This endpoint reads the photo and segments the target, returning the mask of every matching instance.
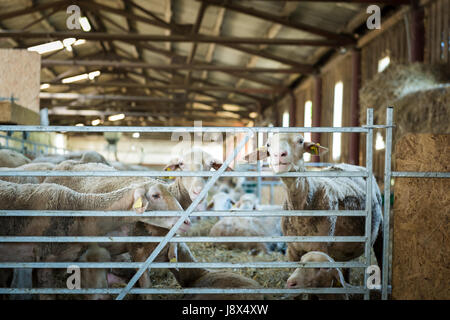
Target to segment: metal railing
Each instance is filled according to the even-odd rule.
[[[37,142],[26,139],[22,139],[10,136],[7,134],[0,134],[0,141],[4,142],[0,147],[2,149],[10,149],[25,154],[31,154],[36,157],[40,155],[55,154],[60,153],[64,154],[70,152],[67,149],[53,146],[51,145]],[[20,144],[20,148],[15,147],[11,145],[10,141],[17,142]]]
[[[0,126],[1,131],[33,131],[48,132],[53,131],[76,132],[211,132],[244,133],[244,137],[216,172],[140,171],[99,171],[95,172],[43,171],[28,172],[11,170],[6,172],[1,172],[1,176],[84,176],[163,177],[201,176],[209,178],[204,188],[188,208],[183,211],[153,211],[138,215],[132,211],[81,211],[29,210],[0,210],[0,217],[36,217],[40,216],[65,217],[124,217],[171,216],[180,217],[170,231],[163,237],[143,237],[139,236],[121,237],[86,237],[68,236],[60,237],[0,236],[0,243],[35,242],[151,242],[159,243],[144,262],[118,263],[109,262],[77,263],[80,268],[135,268],[139,269],[124,288],[110,289],[95,289],[19,288],[0,288],[0,294],[117,294],[116,300],[121,300],[128,294],[199,294],[203,293],[214,294],[260,293],[271,294],[364,294],[365,299],[369,299],[370,290],[365,286],[354,286],[342,288],[315,288],[281,289],[276,288],[250,289],[186,288],[181,289],[159,288],[132,288],[147,268],[308,268],[329,267],[354,268],[367,268],[370,264],[372,202],[372,170],[373,130],[377,128],[387,129],[385,184],[384,194],[386,199],[390,199],[390,178],[408,176],[423,177],[449,177],[449,173],[417,173],[391,172],[392,123],[392,108],[387,108],[387,125],[373,125],[373,110],[369,109],[367,115],[367,125],[362,127],[288,128],[238,128],[216,127],[212,128],[196,127],[187,128],[171,127],[120,127]],[[366,210],[290,210],[223,212],[214,211],[194,212],[195,207],[205,198],[209,190],[219,178],[224,176],[237,177],[357,177],[366,178]],[[357,132],[367,134],[366,147],[366,170],[355,172],[318,171],[275,174],[260,171],[254,172],[225,172],[225,170],[246,144],[257,132],[303,132]],[[206,262],[183,263],[179,262],[159,263],[153,261],[168,243],[178,242],[361,242],[365,242],[364,262],[349,261],[345,262],[302,263],[298,262],[248,262],[244,263]],[[175,233],[185,220],[189,216],[248,216],[252,217],[285,216],[365,216],[366,227],[364,236],[288,236],[264,237],[175,237]],[[387,299],[389,284],[389,272],[391,268],[389,264],[389,217],[390,203],[386,201],[384,209],[384,240],[382,286],[381,290],[383,299]],[[2,262],[0,268],[66,268],[71,262]]]

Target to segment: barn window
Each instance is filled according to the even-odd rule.
[[[375,149],[378,150],[380,150],[385,149],[385,143],[382,134],[379,132],[377,132],[376,135]]]
[[[382,72],[383,71],[387,68],[390,63],[390,58],[391,57],[387,56],[378,61],[378,72]]]
[[[56,153],[59,154],[64,154],[64,150],[66,146],[65,136],[62,134],[57,134],[56,133],[54,142],[56,149]]]
[[[282,127],[289,127],[290,116],[288,111],[286,111],[283,113],[282,122]]]
[[[312,101],[307,101],[305,104],[304,123],[304,127],[311,127],[312,125]],[[311,134],[310,132],[306,132],[304,136],[306,142],[307,141],[311,141]],[[306,161],[310,161],[311,157],[312,156],[308,153],[305,153],[304,156],[304,160]]]
[[[334,93],[334,102],[333,123],[333,127],[342,127],[342,117],[343,95],[343,82],[339,82],[335,84]],[[332,156],[333,160],[338,160],[341,155],[341,133],[333,133],[333,139]]]

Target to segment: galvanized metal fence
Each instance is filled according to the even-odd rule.
[[[295,294],[362,294],[368,300],[370,291],[366,286],[354,286],[342,288],[310,288],[288,289],[270,288],[248,289],[190,288],[177,289],[169,288],[133,288],[136,282],[148,268],[317,268],[367,268],[370,264],[371,252],[372,166],[373,130],[380,128],[387,130],[385,182],[384,199],[390,199],[390,182],[392,177],[450,177],[448,173],[391,172],[391,158],[393,119],[392,108],[387,108],[387,123],[383,125],[373,125],[373,110],[369,109],[367,115],[367,125],[361,127],[283,128],[239,128],[217,127],[212,128],[196,127],[105,127],[27,126],[0,126],[0,131],[28,131],[49,132],[53,131],[76,132],[192,132],[211,132],[244,133],[244,137],[216,172],[117,171],[113,173],[104,171],[88,172],[53,171],[9,171],[1,172],[1,176],[79,176],[164,177],[195,176],[210,177],[199,195],[185,211],[154,211],[137,214],[131,211],[76,211],[0,210],[0,217],[35,217],[39,216],[78,217],[142,217],[173,216],[180,217],[171,230],[163,237],[134,237],[76,236],[52,237],[40,236],[0,236],[0,243],[37,242],[81,243],[88,242],[151,242],[159,243],[145,261],[129,263],[121,262],[96,263],[80,262],[75,263],[81,268],[134,268],[138,269],[125,288],[81,289],[35,288],[0,288],[0,294],[117,294],[116,300],[121,300],[128,294]],[[227,212],[212,211],[194,212],[198,204],[206,197],[209,190],[220,177],[361,177],[366,178],[366,210],[290,210]],[[326,171],[292,172],[274,175],[268,172],[225,172],[225,170],[252,137],[259,132],[269,133],[274,131],[282,133],[315,132],[357,132],[366,134],[366,170],[360,172],[348,171],[340,172]],[[162,263],[153,261],[167,244],[175,242],[357,242],[365,242],[364,262],[305,263],[295,262],[256,262],[247,263],[204,262],[188,263],[176,262]],[[252,217],[283,216],[365,216],[365,236],[288,236],[266,237],[188,237],[174,236],[186,218],[194,216],[248,216]],[[384,208],[384,238],[383,267],[381,289],[383,299],[387,299],[389,286],[388,277],[390,271],[389,260],[389,217],[390,203],[386,200]],[[75,262],[2,262],[0,268],[67,268]],[[368,276],[365,272],[365,284]]]
[[[0,148],[5,149],[9,149],[17,151],[23,153],[31,154],[36,157],[40,155],[55,154],[59,153],[64,154],[70,152],[67,149],[53,146],[51,145],[37,142],[26,139],[22,139],[15,137],[13,137],[7,134],[0,134]],[[20,148],[13,146],[11,142],[17,142],[20,146]]]

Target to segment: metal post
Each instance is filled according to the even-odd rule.
[[[222,165],[208,181],[203,189],[195,200],[191,204],[181,216],[180,218],[164,238],[152,252],[143,265],[132,278],[124,289],[120,293],[115,300],[122,300],[131,289],[137,281],[148,268],[153,261],[169,241],[174,237],[175,233],[184,222],[207,194],[209,190],[239,153],[252,136],[255,133],[249,129],[244,138],[235,149],[233,153],[229,155]]]
[[[257,195],[258,203],[261,204],[261,200],[262,178],[263,177],[259,176],[257,178]],[[262,163],[259,159],[257,162],[257,170],[258,174],[261,173],[262,169]]]
[[[371,232],[372,210],[372,184],[373,174],[372,170],[373,136],[373,128],[370,127],[373,125],[373,109],[369,108],[367,111],[367,126],[369,126],[369,130],[366,137],[366,168],[368,175],[366,182],[366,212],[367,212],[365,224],[365,235],[366,239],[365,246],[365,261],[367,268],[370,264],[371,258]],[[370,298],[370,294],[368,290],[364,295],[364,299],[367,300]],[[368,276],[366,272],[364,274],[364,284],[367,285],[367,280]]]
[[[270,204],[273,205],[274,203],[274,185],[272,182],[270,185]]]
[[[393,107],[388,107],[386,113],[386,125],[388,126],[386,129],[385,163],[384,188],[384,217],[383,226],[383,259],[382,282],[382,299],[385,300],[388,298],[388,294],[389,272],[391,269],[389,265],[390,221],[390,199],[391,193],[390,189],[391,179],[391,163],[392,141]]]

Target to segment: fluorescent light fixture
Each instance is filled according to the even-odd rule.
[[[251,112],[249,115],[249,117],[253,119],[257,117],[258,115],[258,113],[256,112]]]
[[[306,101],[304,109],[305,110],[304,115],[304,127],[311,127],[312,125],[312,101]],[[304,135],[305,142],[306,141],[311,141],[311,134],[310,132],[306,132]],[[303,157],[305,161],[310,161],[311,157],[311,154],[309,153],[304,153],[304,155]]]
[[[81,26],[83,30],[83,31],[88,32],[92,29],[91,28],[89,21],[87,17],[80,17],[79,20]]]
[[[194,103],[193,105],[193,109],[200,110],[213,110],[214,108],[210,106],[205,105],[200,103]]]
[[[67,50],[71,52],[72,50],[72,46],[76,41],[76,39],[74,38],[67,38],[62,41],[64,46],[65,46]]]
[[[383,137],[380,132],[377,132],[376,135],[375,149],[377,150],[381,150],[385,149],[385,143]]]
[[[333,127],[342,127],[342,117],[343,95],[343,82],[339,82],[335,84],[334,95],[334,100],[333,123]],[[341,155],[341,133],[333,133],[333,139],[332,156],[333,160],[338,160]]]
[[[82,74],[80,75],[74,76],[67,78],[62,79],[62,83],[70,83],[82,80],[88,79],[88,74]]]
[[[226,111],[221,111],[217,112],[217,114],[218,116],[227,117],[238,119],[240,118],[240,115],[230,112]]]
[[[86,40],[84,39],[79,39],[77,40],[72,44],[76,46],[79,45],[86,43]]]
[[[92,80],[96,77],[100,75],[100,71],[94,71],[92,72],[83,74],[62,79],[62,83],[70,83],[74,82],[88,79]]]
[[[123,114],[117,114],[115,115],[109,116],[108,119],[110,121],[116,121],[121,120],[125,118],[125,115]]]
[[[94,126],[96,126],[100,124],[101,122],[101,120],[100,119],[96,119],[94,120],[90,123]]]
[[[96,77],[100,75],[100,71],[92,71],[94,72],[90,72],[88,75],[89,79],[92,80]]]
[[[62,42],[58,40],[59,41],[55,41],[43,44],[30,47],[26,50],[31,51],[35,51],[39,53],[39,54],[43,54],[49,52],[65,48]]]
[[[240,111],[241,109],[241,107],[235,105],[225,104],[224,106],[223,104],[223,109],[227,111]]]
[[[387,68],[390,63],[390,58],[391,57],[387,56],[378,61],[378,72],[382,72],[383,71]]]
[[[51,84],[45,83],[41,85],[40,88],[42,90],[48,89],[50,86],[50,85]]]
[[[290,117],[289,112],[285,111],[283,114],[282,119],[282,127],[289,127]]]
[[[74,126],[76,126],[80,127],[85,125],[83,123],[79,123]]]
[[[132,137],[135,138],[139,138],[140,137],[140,133],[138,132],[136,132],[132,134]]]

